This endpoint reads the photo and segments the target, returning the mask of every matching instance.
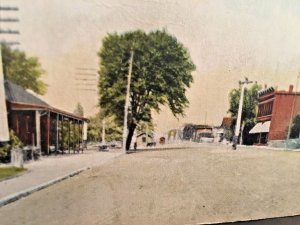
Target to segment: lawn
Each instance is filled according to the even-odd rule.
[[[8,178],[15,176],[27,170],[25,168],[9,167],[2,167],[4,168],[0,168],[0,181],[5,179]]]

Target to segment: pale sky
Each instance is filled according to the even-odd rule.
[[[97,53],[101,47],[101,41],[108,32],[123,32],[131,30],[140,29],[147,31],[165,28],[170,33],[178,38],[189,50],[193,61],[197,68],[194,74],[194,82],[188,92],[190,106],[186,111],[186,117],[177,120],[172,118],[171,113],[167,110],[163,110],[159,115],[155,115],[155,122],[159,131],[164,131],[177,127],[186,122],[201,124],[205,123],[219,126],[228,109],[228,94],[231,89],[238,87],[238,81],[245,76],[254,81],[287,90],[289,84],[296,84],[297,73],[300,68],[300,0],[294,0],[226,0],[222,1],[212,0],[189,0],[183,1],[169,0],[42,0],[1,0],[2,5],[19,6],[20,12],[2,13],[2,16],[20,17],[19,25],[8,25],[19,29],[21,34],[17,37],[9,37],[9,40],[16,40],[21,42],[19,48],[24,50],[31,56],[38,56],[41,63],[47,74],[43,79],[49,85],[47,94],[43,98],[50,104],[72,113],[78,101],[82,104],[87,116],[93,115],[97,110],[96,106],[98,101],[97,92],[79,90],[77,84],[78,68],[89,68],[98,69],[98,60]],[[88,86],[96,89],[96,81],[92,86]]]

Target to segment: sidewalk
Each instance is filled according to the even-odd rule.
[[[79,170],[83,168],[90,168],[101,165],[105,163],[122,154],[121,151],[117,152],[100,152],[95,149],[93,150],[87,150],[83,152],[85,153],[59,155],[55,156],[43,157],[40,160],[27,163],[23,166],[29,170],[24,174],[11,179],[5,180],[0,182],[0,200],[12,194],[34,187],[55,179],[72,173]]]

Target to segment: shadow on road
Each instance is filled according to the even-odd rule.
[[[264,219],[248,221],[243,221],[233,222],[227,223],[229,222],[224,223],[220,223],[208,224],[211,225],[299,225],[300,223],[300,215],[295,216],[283,217]],[[204,223],[203,225],[205,225]],[[207,223],[206,225],[208,225]]]

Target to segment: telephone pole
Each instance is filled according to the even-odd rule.
[[[289,138],[290,140],[291,130],[293,119],[293,115],[294,113],[296,100],[297,96],[297,92],[298,86],[300,75],[300,69],[299,69],[296,83],[295,92],[293,100],[292,109],[291,111],[289,124],[288,128],[288,132],[287,136],[286,145],[287,147],[287,142]],[[299,135],[300,137],[300,134]]]
[[[0,42],[0,119],[1,123],[0,130],[0,145],[1,147],[3,143],[7,143],[10,139],[9,134],[9,130],[7,114],[7,110],[5,94],[4,79],[5,79],[4,74],[5,73],[2,62],[2,44],[12,45],[18,43],[16,44],[20,44],[17,42],[9,42],[4,40],[3,36],[19,34],[19,31],[8,28],[3,28],[2,25],[3,23],[8,24],[12,23],[19,22],[19,20],[15,18],[3,17],[3,13],[4,15],[6,14],[1,12],[6,11],[18,11],[17,7],[4,6],[6,7],[0,5],[0,36],[2,40]]]
[[[240,133],[240,129],[242,113],[243,102],[244,98],[244,94],[245,86],[250,83],[253,83],[253,81],[249,81],[247,77],[246,76],[244,81],[239,81],[239,85],[243,86],[242,87],[241,90],[241,94],[240,96],[238,112],[237,119],[236,123],[234,136],[233,139],[233,144],[232,146],[233,150],[236,150],[238,139]]]
[[[8,41],[4,39],[2,35],[6,36],[6,37],[10,36],[18,35],[20,34],[19,30],[15,29],[10,29],[12,28],[7,26],[10,26],[19,22],[19,19],[14,17],[15,18],[3,16],[4,15],[8,15],[12,14],[10,12],[20,11],[19,10],[19,8],[15,6],[0,6],[0,12],[5,12],[0,14],[0,36],[2,36],[2,37],[0,41],[1,44],[12,45],[17,45],[21,44],[17,41]],[[3,28],[3,24],[5,24],[5,25]]]
[[[102,122],[102,144],[104,145],[106,141],[105,140],[105,120],[103,117]]]
[[[134,53],[132,49],[131,48],[130,55],[129,64],[129,68],[127,82],[127,89],[125,102],[124,113],[124,117],[123,134],[123,150],[125,154],[126,152],[126,140],[128,132],[127,123],[128,112],[130,101],[130,91],[131,77],[132,71],[133,55]]]

